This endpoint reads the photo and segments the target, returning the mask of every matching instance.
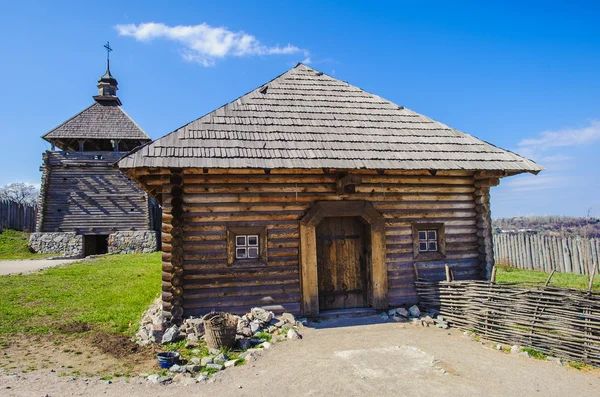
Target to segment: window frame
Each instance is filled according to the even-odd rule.
[[[227,262],[229,266],[263,266],[267,265],[267,229],[263,226],[227,226]],[[245,248],[248,248],[247,236],[257,236],[258,240],[258,258],[237,258],[237,251],[238,245],[236,244],[238,236],[246,236],[246,241]]]
[[[429,260],[442,259],[446,258],[446,249],[445,228],[443,223],[412,223],[413,244],[414,258],[421,260]],[[432,230],[436,231],[437,236],[437,251],[420,251],[420,245],[419,232]]]
[[[235,260],[248,259],[255,259],[255,260],[260,258],[260,250],[259,235],[255,234],[236,234],[234,238],[235,240]],[[241,258],[238,254],[240,250],[244,250],[244,254]],[[255,256],[250,256],[251,249],[256,251]]]

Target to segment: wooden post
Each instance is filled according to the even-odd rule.
[[[555,270],[554,268],[551,272],[544,285],[546,288],[549,284],[551,279],[555,272]]]
[[[495,283],[496,278],[497,268],[495,265],[492,270],[491,278],[490,279],[490,283]]]
[[[371,223],[371,277],[373,298],[372,305],[374,309],[380,310],[388,308],[388,281],[386,255],[385,230],[385,224],[382,219],[375,222]]]
[[[575,245],[575,241],[573,238],[569,237],[567,242],[571,256],[571,263],[573,271],[576,274],[582,274],[580,267],[576,249]]]
[[[448,264],[445,264],[446,281],[449,282],[451,281],[450,268]]]
[[[567,239],[565,238],[561,238],[561,243],[563,252],[564,262],[565,271],[569,273],[574,273],[571,262],[570,253],[570,252],[568,248]]]
[[[546,244],[546,240],[545,236],[540,236],[540,246],[543,265],[543,270],[546,271],[550,271],[549,265],[549,261]]]
[[[300,238],[301,272],[302,309],[302,313],[307,316],[319,314],[317,262],[316,231],[314,226],[300,223]]]
[[[589,293],[587,294],[591,294],[592,288],[597,266],[598,265],[594,262],[592,265],[592,268],[590,272],[590,278],[587,292]]]
[[[413,267],[415,275],[415,280],[419,281],[419,276],[418,267],[416,262],[413,262]]]
[[[578,238],[576,241],[576,245],[577,253],[579,258],[580,266],[582,270],[582,274],[588,274],[589,269],[585,266],[585,258],[583,254],[581,244],[582,246],[582,241]]]

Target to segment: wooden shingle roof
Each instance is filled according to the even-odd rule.
[[[121,107],[115,104],[104,104],[96,102],[84,110],[63,123],[41,137],[49,141],[57,139],[127,139],[149,141],[150,137],[125,113]]]
[[[297,66],[257,89],[153,142],[137,149],[119,161],[118,166],[122,168],[157,167],[240,168],[308,168],[377,169],[485,170],[525,171],[536,172],[544,169],[532,161],[497,147],[313,69],[302,64]]]

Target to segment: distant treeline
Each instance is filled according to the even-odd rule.
[[[496,232],[503,231],[522,231],[529,230],[537,232],[538,234],[556,236],[567,237],[600,238],[600,218],[590,217],[547,216],[531,216],[527,217],[501,218],[493,220],[493,227]]]

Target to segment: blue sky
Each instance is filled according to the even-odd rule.
[[[16,181],[39,183],[41,153],[50,147],[40,136],[91,104],[97,79],[104,73],[105,53],[102,46],[108,39],[115,51],[111,54],[111,70],[119,82],[119,95],[128,114],[154,139],[242,95],[304,60],[324,72],[501,147],[528,156],[548,168],[537,176],[525,175],[505,179],[492,192],[493,217],[556,214],[584,216],[588,210],[600,217],[600,178],[598,162],[600,148],[600,5],[591,1],[411,2],[325,2],[321,1],[281,2],[196,2],[106,1],[100,3],[78,2],[3,2],[0,8],[0,71],[3,93],[0,97],[0,133],[4,150],[0,158],[0,185]]]

